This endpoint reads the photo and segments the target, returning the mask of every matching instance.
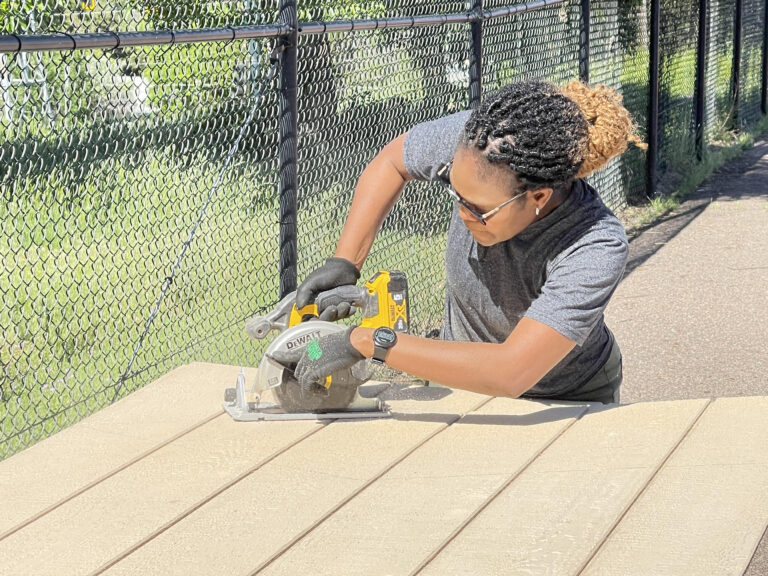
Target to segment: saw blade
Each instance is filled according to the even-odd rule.
[[[352,369],[348,369],[332,374],[332,385],[328,388],[315,384],[306,389],[301,386],[295,378],[292,372],[287,369],[283,371],[281,384],[277,387],[273,391],[281,407],[287,412],[312,412],[319,413],[339,411],[345,410],[354,399],[358,388],[364,381],[353,376]]]
[[[332,374],[332,382],[329,388],[315,384],[304,390],[293,375],[294,366],[286,367],[280,364],[271,357],[275,350],[301,350],[311,341],[324,335],[345,330],[344,326],[325,321],[313,320],[289,328],[272,341],[261,361],[254,391],[272,390],[282,409],[288,412],[304,413],[309,412],[321,413],[326,412],[343,411],[355,400],[357,388],[368,379],[367,369],[363,360],[351,368],[344,369]]]

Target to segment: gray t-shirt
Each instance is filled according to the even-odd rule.
[[[504,342],[524,315],[553,328],[578,345],[524,396],[541,398],[564,397],[577,392],[608,360],[614,337],[604,324],[603,311],[622,277],[628,255],[628,243],[623,226],[591,187],[582,180],[576,180],[571,193],[562,204],[541,220],[534,222],[512,239],[489,247],[478,245],[454,208],[449,229],[445,262],[447,275],[445,314],[442,339],[499,343]],[[414,126],[406,136],[403,155],[406,169],[417,180],[436,180],[438,170],[453,158],[460,134],[471,112],[465,111]]]

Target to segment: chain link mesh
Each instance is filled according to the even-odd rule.
[[[676,187],[690,165],[696,159],[696,151],[693,127],[694,101],[695,96],[698,30],[698,0],[675,0],[661,3],[659,50],[659,145],[658,168],[662,176],[662,189],[670,191]]]
[[[1,376],[0,457],[5,456],[103,407],[112,400],[147,321],[148,314],[244,120],[267,69],[271,42],[240,41],[88,52],[39,54],[53,116],[49,118],[40,86],[14,87],[12,113],[0,120],[0,185],[2,190],[0,252],[4,267],[0,280]],[[233,363],[244,362],[254,349],[241,330],[246,316],[267,309],[277,295],[276,136],[277,94],[271,85],[261,99],[258,112],[176,276],[174,283],[120,391],[121,397],[180,364],[201,358]],[[16,73],[25,62],[17,58],[8,69]]]
[[[274,38],[88,50],[0,53],[0,256],[4,268],[0,278],[0,460],[128,394],[179,365],[194,361],[254,366],[264,348],[244,336],[244,319],[271,309],[279,298],[279,85],[269,79]],[[360,171],[384,145],[414,124],[467,108],[469,103],[470,23],[298,35],[298,77],[298,279],[302,279],[334,251]],[[84,1],[75,7],[45,0],[0,4],[0,33],[49,34],[195,29],[276,23],[277,2]],[[409,279],[413,333],[432,335],[442,324],[445,242],[451,205],[441,188],[425,183],[410,183],[384,224],[363,271],[364,278],[379,268],[403,270]],[[519,78],[542,78],[561,83],[579,76],[581,1],[568,1],[483,22],[482,85],[485,94]],[[640,0],[591,0],[590,80],[617,88],[644,135],[648,111],[649,4]],[[678,0],[662,5],[660,140],[660,174],[667,176],[692,157],[698,2]],[[705,133],[709,143],[732,123],[733,3],[713,0],[708,13]],[[346,2],[308,2],[298,6],[299,21],[324,21],[463,13],[471,8],[464,2],[361,0]],[[761,56],[763,27],[761,1],[745,0],[738,122],[745,128],[760,120]],[[633,148],[589,178],[611,208],[618,208],[645,193],[645,153]],[[255,112],[233,157],[230,150],[254,108]],[[504,0],[486,1],[485,10],[504,6]],[[147,323],[161,295],[165,296],[151,325]]]
[[[616,89],[622,95],[623,103],[636,123],[640,137],[647,139],[647,126],[649,83],[649,14],[645,2],[634,0],[625,1],[607,0],[592,1],[590,52],[590,82],[603,83]],[[588,179],[610,206],[620,207],[645,197],[646,186],[645,175],[646,153],[630,145],[624,154],[614,159]]]
[[[708,7],[708,43],[706,73],[706,100],[705,131],[707,138],[711,141],[718,141],[722,139],[723,133],[729,129],[733,121],[731,73],[733,65],[734,15],[734,3],[729,0],[712,0]]]
[[[625,65],[625,60],[629,57],[619,35],[620,27],[623,23],[617,0],[602,0],[591,3],[590,34],[590,55],[589,78],[593,84],[604,84],[617,90],[624,95],[625,104],[634,115],[637,111],[631,109],[627,93],[635,87],[631,84],[623,85]],[[632,179],[638,167],[641,176],[644,157],[633,149],[628,153],[613,159],[606,166],[589,176],[587,180],[600,194],[606,204],[615,207],[623,206],[632,189]],[[639,186],[644,187],[641,180]]]
[[[745,127],[760,120],[761,116],[762,51],[763,45],[765,4],[764,0],[744,0],[743,15],[743,31],[740,78],[738,122],[740,127]]]
[[[4,25],[0,25],[0,33],[57,33],[79,34],[111,31],[116,32],[144,30],[172,30],[214,28],[232,25],[242,26],[275,23],[278,19],[278,0],[210,1],[197,2],[188,0],[17,0],[1,3],[0,12]],[[310,6],[320,6],[320,1],[306,3]],[[351,2],[353,6],[363,2]],[[379,4],[374,0],[369,4]]]

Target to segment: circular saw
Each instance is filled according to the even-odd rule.
[[[361,361],[354,366],[328,376],[323,383],[316,383],[307,388],[302,387],[295,378],[293,372],[294,366],[284,366],[272,358],[277,350],[298,350],[303,348],[311,341],[331,333],[345,330],[345,326],[325,321],[311,320],[287,329],[270,343],[260,364],[257,379],[267,389],[272,389],[281,408],[286,412],[334,412],[347,409],[355,399],[358,387],[368,379],[366,361]]]
[[[387,326],[399,332],[409,332],[409,312],[406,276],[398,271],[379,271],[362,286],[344,286],[319,294],[313,303],[301,309],[295,307],[295,292],[288,294],[267,315],[252,317],[246,321],[245,329],[250,338],[265,339],[274,331],[280,332],[269,344],[259,364],[256,380],[250,391],[246,390],[244,374],[242,370],[235,388],[226,389],[224,409],[237,420],[292,419],[319,417],[333,418],[354,417],[370,417],[374,414],[387,415],[378,399],[361,397],[357,390],[370,376],[367,363],[364,359],[353,366],[334,373],[307,388],[301,386],[293,375],[294,365],[285,366],[271,357],[277,351],[293,351],[302,349],[312,341],[328,334],[345,330],[346,326],[318,319],[318,312],[344,301],[361,310],[363,318],[360,325],[366,327]],[[261,395],[270,389],[277,404],[261,403]]]

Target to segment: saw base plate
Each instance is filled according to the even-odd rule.
[[[262,401],[249,401],[245,387],[245,379],[242,370],[235,388],[227,388],[225,395],[225,401],[221,406],[236,421],[306,420],[370,418],[382,418],[391,417],[391,413],[383,402],[377,397],[363,397],[357,391],[353,400],[343,411],[329,412],[286,412],[277,403]]]

